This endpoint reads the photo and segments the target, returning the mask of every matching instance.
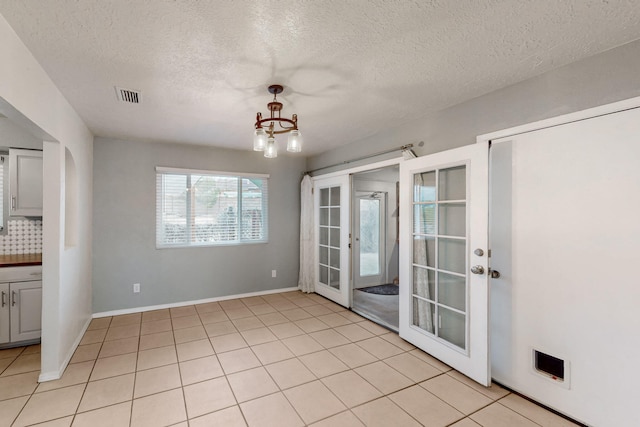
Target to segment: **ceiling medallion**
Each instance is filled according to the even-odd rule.
[[[270,113],[270,117],[262,119],[262,115],[259,111],[256,117],[253,148],[256,151],[264,151],[264,156],[268,158],[276,158],[278,148],[274,135],[278,134],[289,133],[287,147],[287,151],[292,152],[300,152],[302,147],[302,137],[297,126],[297,115],[293,114],[291,119],[281,117],[281,111],[284,105],[277,101],[277,95],[283,92],[283,86],[279,85],[272,85],[268,87],[268,92],[274,95],[273,100],[267,104]],[[278,130],[276,130],[276,124],[277,122]]]

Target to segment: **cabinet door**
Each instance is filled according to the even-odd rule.
[[[6,343],[10,341],[10,300],[9,283],[0,283],[0,344]]]
[[[9,158],[10,162],[9,166],[10,172],[10,216],[42,216],[43,196],[43,164],[42,151],[18,149],[10,149]]]
[[[40,338],[41,334],[42,289],[42,281],[10,283],[11,301],[11,342],[36,339]]]

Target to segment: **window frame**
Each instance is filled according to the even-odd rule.
[[[269,239],[268,191],[270,175],[265,174],[190,169],[156,166],[156,226],[155,230],[156,249],[210,247],[248,245],[268,243]],[[237,202],[236,209],[237,239],[212,242],[201,242],[193,241],[190,218],[193,207],[190,198],[186,198],[186,229],[185,234],[188,241],[176,243],[167,243],[163,241],[165,237],[162,227],[162,207],[164,196],[160,182],[165,175],[186,175],[187,186],[191,189],[191,182],[193,175],[210,176],[224,178],[237,178]],[[262,232],[262,239],[243,239],[242,227],[243,179],[260,179],[264,182],[261,190]]]

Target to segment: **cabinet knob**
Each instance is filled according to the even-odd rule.
[[[12,291],[12,298],[11,305],[14,306],[16,305],[16,292],[14,291]]]

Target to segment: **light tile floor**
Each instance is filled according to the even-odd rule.
[[[0,350],[0,426],[222,426],[413,426],[500,427],[537,426],[569,426],[574,424],[495,385],[490,388],[480,386],[381,327],[317,295],[288,292],[93,320],[61,380],[37,384],[40,346]]]

